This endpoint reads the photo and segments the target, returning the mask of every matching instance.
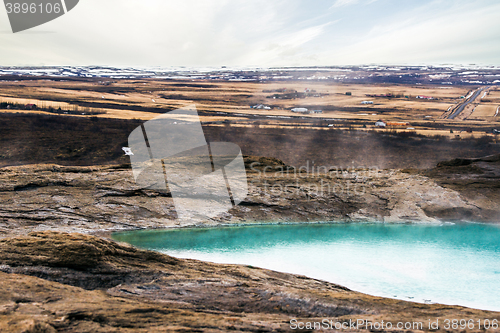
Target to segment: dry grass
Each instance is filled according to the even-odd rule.
[[[467,95],[473,88],[461,87],[384,84],[345,84],[318,82],[280,82],[274,83],[150,80],[118,80],[104,79],[110,83],[104,84],[95,80],[85,81],[53,81],[39,80],[15,82],[11,81],[0,82],[0,101],[32,104],[65,109],[77,106],[106,112],[99,118],[132,119],[149,120],[162,113],[194,103],[201,114],[202,121],[219,121],[227,119],[221,112],[231,114],[230,120],[240,122],[242,126],[253,125],[253,115],[260,117],[283,117],[281,118],[268,118],[272,127],[280,127],[281,123],[295,119],[300,122],[312,122],[323,119],[327,121],[338,119],[352,123],[338,128],[372,128],[375,120],[398,121],[409,122],[418,134],[456,136],[450,134],[448,129],[435,128],[437,123],[449,126],[461,125],[456,122],[438,119],[444,112],[461,101],[460,96]],[[483,120],[494,121],[495,105],[500,105],[500,91],[492,91],[469,118],[472,123],[466,126],[476,126],[473,122]],[[307,97],[291,99],[267,98],[279,93],[274,91],[284,88],[302,93],[307,89],[311,91]],[[324,110],[323,114],[296,114],[289,110],[294,107],[305,107]],[[256,110],[249,106],[262,103],[271,106],[273,110]],[[366,94],[390,94],[400,96],[396,98],[376,97],[367,97]],[[416,99],[418,95],[433,96],[434,100]],[[372,100],[374,104],[362,105],[361,101]],[[403,127],[397,131],[406,131]],[[345,92],[352,92],[349,97]]]
[[[481,95],[477,100],[476,107],[473,113],[468,119],[476,120],[480,120],[493,121],[497,111],[500,105],[500,91],[492,89],[489,89],[485,95],[481,94]]]
[[[473,119],[483,119],[490,118],[495,116],[495,113],[498,107],[499,106],[494,104],[488,103],[480,103],[476,108],[471,117],[468,118]]]
[[[230,111],[249,111],[249,106],[258,103],[271,104],[278,108],[287,109],[301,105],[330,106],[341,108],[353,108],[366,107],[360,104],[365,100],[374,100],[374,105],[369,107],[376,109],[385,108],[410,109],[428,109],[445,110],[460,96],[467,93],[467,88],[454,88],[390,85],[349,85],[329,84],[313,82],[289,83],[207,82],[185,83],[149,80],[139,81],[123,80],[108,86],[104,86],[93,82],[55,82],[47,81],[0,82],[0,96],[23,98],[28,101],[40,100],[57,101],[70,99],[74,101],[101,102],[121,104],[126,103],[139,104],[145,107],[165,107],[174,108],[192,103],[198,104],[201,109],[206,109]],[[289,100],[265,98],[274,94],[263,90],[273,90],[284,88],[302,92],[306,89],[314,90],[323,96]],[[368,98],[364,94],[386,94],[388,93],[412,97],[408,99],[402,98]],[[439,99],[430,101],[414,99],[418,95],[426,95]],[[346,91],[352,92],[352,96],[345,96]],[[274,110],[270,113],[275,114]]]

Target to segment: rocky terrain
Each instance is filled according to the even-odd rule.
[[[482,208],[484,215],[489,215],[492,221],[499,220],[497,205],[500,199],[500,155],[492,155],[481,158],[471,158],[467,159],[461,158],[451,160],[438,163],[437,167],[424,172],[424,175],[432,178],[440,185],[459,192],[465,200],[471,200],[478,208]],[[461,215],[459,209],[457,209],[454,217],[467,215],[472,216],[470,212]],[[464,216],[466,219],[471,217]],[[448,218],[453,217],[449,215]]]
[[[134,182],[129,165],[113,166],[76,167],[44,164],[0,168],[0,238],[0,332],[217,332],[228,331],[267,332],[289,331],[292,317],[304,322],[320,321],[324,318],[340,323],[358,320],[402,322],[421,322],[428,326],[428,320],[451,318],[500,319],[499,313],[433,304],[421,304],[369,296],[323,281],[246,266],[213,264],[192,260],[183,260],[117,243],[106,238],[112,231],[152,228],[263,222],[346,221],[414,222],[475,221],[498,223],[499,215],[500,155],[474,159],[458,159],[441,163],[429,170],[387,170],[369,169],[324,170],[318,173],[294,169],[273,158],[245,157],[250,194],[240,205],[217,219],[178,221],[169,191],[141,189]],[[366,327],[351,331],[367,331]]]
[[[0,236],[25,235],[29,232],[49,230],[71,232],[108,232],[127,229],[173,227],[195,225],[209,225],[233,223],[332,221],[429,222],[452,221],[499,222],[499,156],[464,161],[443,163],[428,171],[361,169],[330,170],[326,173],[299,171],[286,166],[279,160],[267,158],[245,157],[250,194],[242,203],[223,216],[209,220],[177,220],[170,192],[142,189],[134,181],[131,170],[128,165],[118,166],[73,167],[53,165],[32,165],[0,168]]]
[[[429,320],[449,318],[500,319],[499,313],[433,304],[420,304],[371,296],[351,291],[338,285],[300,276],[280,273],[248,266],[214,264],[191,260],[181,260],[157,253],[138,249],[93,236],[50,232],[37,232],[29,235],[0,240],[0,332],[224,332],[228,331],[263,332],[277,332],[290,331],[290,319],[295,318],[303,322],[320,322],[324,318],[341,323],[360,320],[369,320],[373,322],[422,322],[425,328]],[[369,331],[361,326],[356,331]],[[416,333],[419,329],[408,330]]]

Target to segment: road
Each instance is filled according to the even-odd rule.
[[[481,92],[485,90],[488,87],[485,87],[478,89],[470,98],[459,106],[447,119],[454,119],[464,110],[466,106],[475,101],[475,99],[479,96]]]

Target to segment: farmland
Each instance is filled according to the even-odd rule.
[[[481,86],[473,85],[450,85],[425,83],[361,82],[293,79],[273,80],[235,81],[224,79],[187,79],[129,78],[121,79],[97,77],[76,79],[26,76],[4,77],[0,82],[0,112],[2,119],[3,165],[41,161],[66,164],[88,165],[127,162],[120,147],[127,146],[127,135],[143,122],[154,118],[163,113],[189,105],[196,105],[207,138],[211,141],[231,141],[241,145],[244,154],[276,157],[292,165],[303,165],[309,161],[326,165],[349,166],[375,166],[383,168],[429,168],[442,159],[460,157],[477,157],[498,152],[498,135],[493,130],[500,128],[500,117],[494,115],[500,103],[500,92],[497,86],[491,85],[455,119],[446,119],[447,115],[467,100]],[[379,119],[386,123],[385,127],[374,126]],[[294,107],[308,112],[291,112]]]

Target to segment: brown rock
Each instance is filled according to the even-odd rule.
[[[325,318],[340,322],[359,319],[368,319],[374,321],[417,321],[426,324],[429,319],[448,318],[500,319],[500,313],[434,304],[421,304],[369,296],[323,281],[246,266],[213,264],[192,260],[175,259],[158,253],[140,250],[108,240],[86,235],[45,232],[0,241],[0,280],[0,332],[126,332],[177,331],[222,332],[230,330],[254,332],[271,332],[290,331],[290,319],[297,318],[301,321],[320,321]],[[103,279],[105,273],[112,278]]]

